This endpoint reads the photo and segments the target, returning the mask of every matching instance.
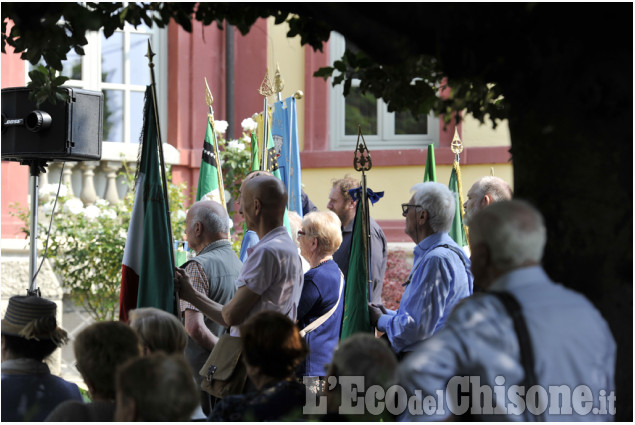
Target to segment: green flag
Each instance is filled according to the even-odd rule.
[[[218,172],[218,159],[215,157],[218,150],[216,135],[212,124],[208,118],[204,142],[196,198],[196,202],[205,197],[223,204],[220,192]]]
[[[358,332],[372,332],[373,330],[370,324],[369,317],[368,303],[369,299],[368,292],[369,288],[368,275],[368,266],[367,233],[365,229],[362,201],[361,198],[358,202],[353,228],[350,258],[345,290],[343,319],[342,324],[340,341]]]
[[[120,320],[126,321],[129,309],[141,307],[155,307],[174,314],[174,297],[173,266],[168,222],[169,218],[164,197],[158,150],[158,139],[152,89],[148,86],[145,99],[143,130],[140,161],[135,186],[135,197],[124,252],[120,299]]]
[[[258,144],[256,133],[257,132],[252,132],[251,139],[251,171],[256,171],[260,170],[260,162]]]
[[[427,150],[427,158],[425,167],[424,178],[424,182],[430,181],[435,182],[437,181],[436,174],[436,168],[434,152],[434,144],[429,144]]]
[[[469,245],[468,244],[463,224],[461,211],[462,207],[459,194],[459,184],[457,176],[456,163],[452,170],[448,187],[454,193],[456,206],[454,219],[449,232],[450,237],[461,247]]]

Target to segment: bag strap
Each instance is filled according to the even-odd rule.
[[[417,264],[415,264],[408,277],[407,281],[402,284],[403,287],[407,286],[411,281],[412,276],[419,267],[423,262],[423,261],[432,250],[439,248],[445,248],[455,253],[463,264],[467,274],[468,274],[468,277],[472,275],[470,267],[466,263],[463,257],[465,253],[453,246],[446,244],[439,244],[430,249],[426,253]]]
[[[303,337],[317,328],[321,325],[334,313],[338,306],[340,302],[343,290],[344,284],[344,277],[342,272],[340,271],[341,278],[340,279],[340,286],[338,300],[334,306],[330,310],[320,317],[308,325],[300,331],[300,335]]]
[[[535,373],[535,366],[534,353],[531,340],[522,311],[522,308],[514,296],[507,292],[493,292],[489,292],[498,298],[503,304],[514,323],[514,328],[518,339],[520,350],[520,358],[525,374],[524,382],[526,391],[533,386],[538,384]],[[533,416],[536,421],[545,421],[544,414],[544,410],[541,414]]]

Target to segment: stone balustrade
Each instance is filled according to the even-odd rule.
[[[63,162],[50,162],[46,168],[47,172],[40,174],[39,179],[40,188],[48,184],[58,184],[61,176],[62,183],[66,185],[70,195],[79,198],[85,206],[93,205],[98,199],[103,199],[112,204],[116,203],[123,199],[129,189],[127,178],[123,175],[125,163],[129,172],[134,176],[137,163],[137,156],[138,144],[127,145],[111,143],[104,143],[101,161]],[[169,144],[164,144],[165,163],[169,165],[177,164],[179,160],[179,152]]]

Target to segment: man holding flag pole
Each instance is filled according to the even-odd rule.
[[[450,228],[455,216],[455,194],[442,184],[430,181],[413,185],[412,190],[413,194],[408,203],[402,204],[402,214],[406,218],[405,233],[415,242],[413,267],[407,280],[404,284],[405,288],[397,311],[388,310],[382,305],[369,305],[370,323],[386,335],[395,353],[401,358],[413,351],[418,343],[428,338],[444,326],[446,319],[456,304],[462,299],[473,293],[473,279],[470,267],[470,261],[465,253],[449,235]],[[429,161],[426,165],[426,175],[435,167]]]
[[[223,305],[228,303],[236,293],[236,281],[243,265],[233,251],[229,236],[230,222],[224,197],[224,188],[218,152],[218,148],[212,104],[213,98],[206,81],[206,101],[209,111],[203,148],[197,193],[197,202],[192,205],[186,214],[186,236],[190,248],[197,255],[182,266],[194,289],[209,299]],[[202,379],[198,372],[202,368],[218,340],[225,332],[225,327],[204,316],[196,306],[181,300],[180,307],[184,317],[184,325],[188,335],[188,339],[185,353],[199,387]],[[205,391],[200,391],[201,403],[204,414],[210,414],[212,405],[209,393]]]

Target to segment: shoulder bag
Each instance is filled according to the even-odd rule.
[[[201,383],[201,388],[213,396],[219,398],[223,398],[228,395],[237,394],[242,394],[247,380],[247,374],[245,366],[242,361],[242,342],[240,337],[231,336],[228,328],[226,333],[222,335],[216,344],[206,362],[199,373],[204,378]]]

